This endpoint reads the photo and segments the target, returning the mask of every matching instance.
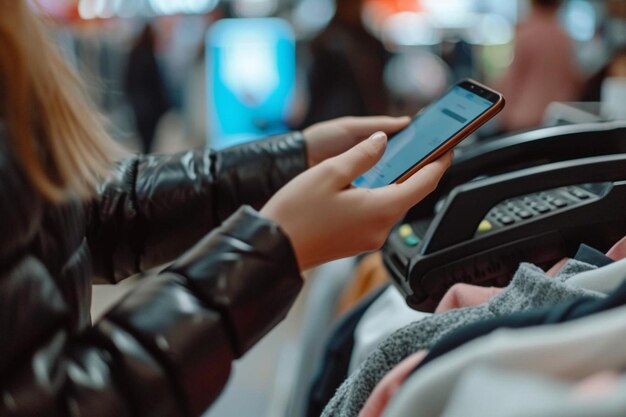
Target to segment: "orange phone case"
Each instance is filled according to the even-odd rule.
[[[460,131],[436,149],[427,157],[414,166],[401,176],[395,183],[401,183],[425,166],[441,157],[477,129],[502,110],[505,104],[505,99],[501,94],[473,80],[470,79],[466,80],[490,92],[497,94],[498,98],[497,102],[492,106],[483,114],[466,126]]]

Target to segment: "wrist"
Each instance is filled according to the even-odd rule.
[[[307,233],[316,233],[307,229],[310,224],[299,222],[299,218],[294,218],[293,212],[289,213],[281,211],[280,207],[274,206],[268,204],[260,211],[260,215],[275,226],[283,235],[289,243],[293,253],[296,264],[301,272],[320,264],[323,261],[319,259],[319,250],[314,243],[316,238]]]

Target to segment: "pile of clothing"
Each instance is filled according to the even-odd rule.
[[[305,402],[303,414],[309,417],[487,417],[558,416],[605,417],[626,415],[626,237],[605,254],[583,244],[573,258],[564,260],[548,271],[527,263],[521,264],[507,288],[487,288],[458,283],[450,289],[433,314],[410,310],[395,287],[387,286],[378,289],[341,317],[328,336]]]

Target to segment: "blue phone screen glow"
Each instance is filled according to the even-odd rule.
[[[429,107],[411,122],[409,126],[390,139],[384,154],[380,161],[372,168],[353,182],[354,186],[366,188],[377,188],[393,183],[418,162],[424,159],[443,143],[448,140],[483,113],[494,104],[488,100],[459,86],[455,86],[440,99]]]

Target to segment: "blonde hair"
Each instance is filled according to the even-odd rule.
[[[83,85],[77,76],[68,66],[58,50],[47,35],[42,20],[32,12],[26,0],[0,1],[0,120],[5,124],[9,145],[27,177],[38,192],[48,201],[59,202],[71,197],[89,198],[93,193],[98,182],[110,167],[112,160],[122,155],[121,148],[111,140],[103,125],[103,119],[87,96]]]

